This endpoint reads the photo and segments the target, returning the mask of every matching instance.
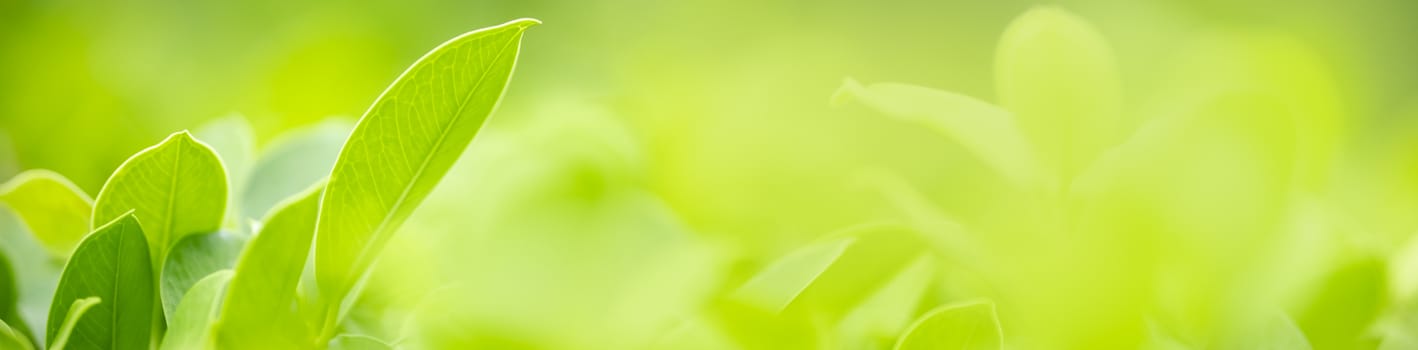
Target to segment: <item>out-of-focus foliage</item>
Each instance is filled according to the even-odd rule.
[[[231,175],[226,227],[242,234],[259,232],[268,210],[328,175],[352,126],[335,116],[360,116],[402,69],[447,37],[509,18],[535,16],[547,22],[526,45],[504,105],[392,239],[332,346],[390,345],[407,348],[889,349],[939,307],[984,298],[993,303],[1004,348],[1229,348],[1402,349],[1418,341],[1418,108],[1418,2],[1405,0],[1313,1],[1246,0],[1054,1],[1046,8],[1030,1],[395,1],[91,2],[21,0],[0,5],[0,181],[29,169],[53,169],[93,195],[124,159],[173,131],[187,129],[215,150]],[[23,206],[10,204],[19,214],[0,209],[0,245],[15,272],[19,314],[32,330],[44,329],[64,245],[26,233]]]

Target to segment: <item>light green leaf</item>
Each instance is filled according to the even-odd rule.
[[[93,216],[94,226],[112,220],[130,211],[146,224],[143,231],[146,235],[153,266],[159,271],[170,248],[187,235],[216,231],[222,227],[227,195],[227,180],[221,161],[209,147],[193,138],[187,131],[172,134],[157,145],[141,151],[124,162],[106,182],[95,201]]]
[[[215,329],[216,342],[221,348],[240,349],[307,349],[312,340],[300,315],[295,309],[297,288],[309,254],[323,187],[318,185],[280,205],[268,216],[263,227],[240,256]]]
[[[55,331],[50,332],[52,339],[50,342],[49,350],[64,350],[68,348],[70,340],[79,328],[79,323],[91,308],[102,303],[101,298],[97,297],[89,297],[75,300],[69,306],[62,321],[62,325]],[[80,346],[81,348],[110,349],[116,348],[115,344],[111,344],[107,347],[100,343],[86,343]]]
[[[383,341],[373,337],[365,335],[353,334],[342,334],[330,340],[329,347],[330,350],[393,350],[395,347]]]
[[[502,25],[470,32],[444,43],[417,61],[380,96],[357,124],[336,162],[325,191],[317,225],[316,248],[316,280],[326,305],[325,334],[332,337],[333,325],[342,317],[343,301],[363,278],[389,238],[427,195],[463,152],[495,108],[510,80],[523,32],[539,22],[532,19],[518,19]]]
[[[200,280],[220,270],[232,268],[247,241],[247,237],[228,231],[220,231],[211,233],[188,236],[175,245],[168,257],[160,278],[161,286],[160,293],[163,309],[166,315],[172,315],[177,308],[185,293]],[[174,320],[168,320],[169,325],[173,325]]]
[[[234,114],[207,122],[193,132],[196,138],[211,147],[220,158],[225,167],[229,182],[230,194],[227,210],[226,219],[232,223],[236,223],[241,217],[239,211],[242,207],[234,203],[240,203],[243,199],[240,195],[244,192],[255,153],[254,136],[250,123],[240,115]]]
[[[30,341],[29,336],[23,332],[10,327],[6,322],[0,320],[0,349],[33,350],[34,346]]]
[[[232,272],[228,270],[221,270],[205,277],[193,285],[170,318],[171,322],[160,348],[166,350],[211,349],[212,345],[210,336],[214,321],[217,317],[220,308],[224,290],[232,276]]]
[[[838,259],[855,240],[851,239],[841,239],[815,244],[795,251],[772,263],[737,289],[729,298],[772,312],[781,312]]]
[[[273,141],[253,168],[248,185],[241,198],[241,209],[245,218],[259,219],[281,201],[299,193],[328,176],[343,144],[350,134],[353,123],[344,119],[331,119],[319,124],[284,134]]]
[[[1277,311],[1273,316],[1256,325],[1256,327],[1232,336],[1211,347],[1215,349],[1254,350],[1308,350],[1313,348],[1304,334],[1291,318]]]
[[[33,335],[20,315],[17,305],[19,295],[10,261],[4,252],[0,250],[0,324],[5,326],[3,331],[19,337],[25,345],[34,345],[29,343]],[[0,339],[0,345],[6,341]],[[14,324],[13,328],[8,324]],[[5,337],[1,333],[0,338]]]
[[[1060,8],[1046,6],[1033,8],[1009,24],[999,43],[996,60],[996,83],[1001,104],[1016,116],[1041,160],[1052,170],[1067,178],[1084,168],[1105,149],[1117,143],[1121,138],[1119,111],[1121,103],[1120,89],[1112,53],[1108,44],[1093,26],[1084,20]]]
[[[1039,169],[1030,144],[1009,112],[990,104],[965,96],[913,85],[894,83],[878,83],[864,86],[849,78],[840,89],[834,99],[838,102],[851,98],[892,117],[908,122],[919,123],[955,140],[999,173],[1018,185],[1031,185]]]
[[[931,255],[923,254],[905,267],[890,280],[845,316],[838,327],[844,336],[861,338],[857,342],[869,343],[882,338],[890,339],[901,332],[909,324],[934,276],[935,270],[935,261]]]
[[[912,324],[900,338],[895,346],[895,350],[911,350],[915,349],[932,350],[977,349],[1001,349],[1003,344],[1001,327],[996,316],[994,304],[988,301],[973,301],[964,303],[939,307],[925,314]]]
[[[60,258],[67,258],[81,238],[89,231],[89,222],[93,204],[88,195],[63,176],[48,170],[29,170],[18,175],[0,188],[0,198],[14,210],[51,255]]]
[[[93,297],[108,301],[89,311],[89,316],[77,321],[73,328],[70,347],[78,349],[144,349],[148,347],[156,317],[154,283],[147,245],[142,228],[131,212],[97,229],[82,241],[65,267],[50,310],[46,341],[54,343],[64,327],[65,315],[73,316],[71,309],[75,300]]]

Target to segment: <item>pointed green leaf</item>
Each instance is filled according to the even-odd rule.
[[[380,96],[357,124],[336,162],[328,183],[317,224],[316,249],[316,279],[326,304],[326,323],[337,321],[341,316],[341,303],[364,275],[391,235],[429,193],[467,147],[496,106],[510,80],[523,32],[539,22],[531,19],[520,19],[498,26],[470,32],[444,43],[417,61]]]
[[[30,350],[34,350],[34,345],[30,343],[29,337],[23,332],[10,327],[6,322],[0,320],[0,349]]]
[[[975,301],[961,304],[942,306],[927,313],[918,319],[900,338],[895,346],[895,350],[911,350],[1002,349],[1002,334],[993,303],[986,301]]]
[[[172,134],[157,145],[138,152],[122,164],[106,182],[95,201],[92,220],[95,226],[112,220],[130,211],[139,219],[146,223],[143,230],[146,235],[153,266],[160,267],[170,248],[187,235],[216,231],[222,227],[227,195],[227,179],[221,161],[209,147],[193,138],[187,131]]]
[[[162,343],[161,350],[172,350],[207,349],[212,348],[210,336],[214,321],[217,317],[224,290],[232,276],[232,272],[228,270],[221,270],[205,277],[193,285],[170,318],[172,320]]]
[[[781,312],[838,259],[854,241],[853,239],[842,239],[820,243],[797,250],[771,264],[746,282],[731,295],[732,299],[772,312]]]
[[[168,257],[160,278],[161,285],[160,296],[165,314],[172,315],[188,289],[193,287],[198,281],[218,271],[232,268],[247,240],[245,236],[226,231],[215,232],[188,236],[175,245]],[[168,320],[170,326],[176,321]]]
[[[130,212],[97,229],[82,241],[65,267],[50,310],[46,339],[53,344],[61,332],[66,315],[72,315],[71,308],[75,300],[96,297],[108,301],[88,311],[89,316],[77,321],[69,341],[70,349],[146,349],[149,345],[155,314],[155,285],[148,259],[149,254],[143,231],[134,215]]]
[[[879,83],[864,86],[849,78],[839,90],[835,99],[840,102],[850,97],[889,116],[905,121],[922,124],[958,142],[1003,176],[1020,185],[1032,183],[1038,169],[1030,144],[1009,112],[990,104],[965,96],[913,85],[893,83]]]
[[[61,175],[47,170],[30,170],[18,175],[0,188],[0,199],[16,211],[32,233],[44,246],[51,255],[60,258],[67,258],[81,238],[89,231],[89,222],[93,204],[89,196]]]
[[[240,349],[308,349],[311,339],[295,308],[297,288],[309,254],[323,187],[318,185],[280,205],[268,216],[259,234],[254,237],[239,258],[215,329],[215,341],[221,348]]]
[[[259,219],[281,201],[299,193],[328,176],[343,144],[350,134],[354,123],[343,119],[331,119],[316,125],[287,133],[274,140],[260,158],[252,170],[249,184],[241,198],[243,218]]]
[[[999,42],[996,60],[996,82],[1001,105],[1016,115],[1025,133],[1034,144],[1034,149],[1051,170],[1068,177],[1087,166],[1103,150],[1119,141],[1121,134],[1119,128],[1120,89],[1112,53],[1108,44],[1091,24],[1067,11],[1054,7],[1036,7],[1017,18],[1008,27]]]
[[[238,211],[242,207],[234,204],[244,199],[240,196],[248,184],[248,177],[254,158],[255,149],[254,140],[254,133],[250,124],[242,115],[231,115],[207,122],[193,132],[194,136],[210,147],[220,158],[225,167],[230,189],[229,203],[226,207],[227,211],[226,219],[234,223],[242,217]]]
[[[89,297],[75,300],[68,307],[61,324],[57,330],[51,331],[51,339],[49,350],[64,350],[70,347],[69,343],[71,338],[73,338],[79,328],[79,323],[89,311],[93,307],[102,303],[101,298],[97,297]],[[75,345],[75,347],[87,349],[114,349],[116,344],[107,344],[91,343],[92,339],[84,339],[91,342]]]

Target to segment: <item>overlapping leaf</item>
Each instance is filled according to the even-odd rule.
[[[146,235],[153,265],[160,267],[169,249],[187,235],[216,231],[222,227],[227,195],[227,178],[221,161],[210,148],[183,131],[172,134],[159,144],[139,152],[122,164],[107,181],[95,200],[92,220],[95,226],[113,220],[130,211],[145,224],[143,231]]]
[[[174,312],[170,314],[171,325],[165,335],[161,346],[161,350],[192,350],[212,348],[211,335],[213,324],[218,314],[224,290],[232,276],[232,272],[228,270],[221,270],[206,276],[193,285]]]
[[[968,349],[988,349],[993,350],[1002,349],[1002,333],[999,322],[996,317],[994,304],[987,301],[975,301],[939,307],[925,314],[906,330],[895,346],[895,350],[945,350]]]
[[[247,237],[228,231],[214,232],[187,236],[174,246],[160,275],[160,295],[165,315],[172,315],[186,292],[200,280],[218,271],[231,268],[235,265],[237,257],[247,241]],[[170,325],[176,321],[168,320]]]
[[[156,316],[153,271],[149,262],[149,253],[143,230],[132,213],[127,213],[100,227],[82,241],[65,267],[51,306],[46,338],[51,344],[56,342],[67,322],[74,322],[72,333],[68,340],[68,349],[146,349],[149,345]],[[77,301],[91,297],[96,297],[105,301],[87,312],[87,316],[74,321],[65,318],[76,318],[71,310]]]
[[[278,206],[267,218],[258,235],[253,238],[238,260],[215,330],[215,342],[222,348],[299,349],[307,347],[313,342],[300,315],[295,309],[297,289],[310,249],[323,186],[316,186]]]

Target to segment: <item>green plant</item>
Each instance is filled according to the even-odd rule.
[[[15,282],[5,265],[0,274],[0,347],[64,349],[274,349],[387,347],[398,339],[376,339],[347,328],[344,321],[386,242],[456,161],[495,108],[509,82],[525,30],[539,21],[524,19],[464,34],[439,46],[413,64],[375,102],[349,134],[324,181],[301,177],[312,169],[287,170],[290,160],[250,163],[250,130],[240,118],[226,118],[194,134],[181,131],[131,157],[114,172],[93,201],[60,175],[43,170],[23,173],[0,189],[0,197],[16,211],[53,258],[64,263],[46,320],[26,320],[16,311]],[[289,197],[259,221],[250,221],[250,211],[269,207],[273,191]],[[28,324],[44,324],[42,336],[29,331]],[[298,151],[280,150],[271,157],[279,158]],[[252,205],[239,202],[242,197],[263,201]],[[296,194],[291,188],[310,187]],[[313,135],[327,140],[328,132]]]

